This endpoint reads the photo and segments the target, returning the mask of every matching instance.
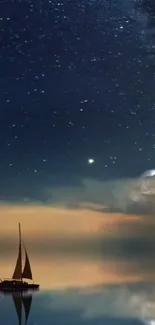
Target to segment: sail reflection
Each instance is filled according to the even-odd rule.
[[[26,325],[28,320],[29,314],[31,309],[32,299],[32,295],[24,296],[21,294],[21,296],[17,296],[13,294],[12,296],[14,303],[16,311],[18,318],[18,324],[21,325],[22,325],[22,306],[23,306],[25,314],[25,320],[24,324]]]
[[[32,293],[27,294],[23,294],[23,292],[11,292],[13,293],[6,292],[2,292],[3,295],[7,295],[12,296],[13,303],[14,303],[16,313],[18,320],[18,325],[22,325],[22,324],[26,325],[28,321],[29,315],[31,310],[32,302]],[[23,312],[24,310],[24,314],[23,316]]]

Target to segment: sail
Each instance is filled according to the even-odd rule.
[[[21,279],[22,275],[22,258],[21,243],[21,234],[20,223],[19,225],[19,249],[18,256],[14,272],[12,278],[15,279]]]
[[[12,295],[14,303],[16,310],[16,311],[18,318],[18,324],[21,325],[22,319],[22,300],[20,296],[14,296]]]
[[[24,278],[31,279],[32,281],[33,277],[32,279],[32,273],[30,264],[28,255],[25,247],[24,246],[25,252],[25,265],[22,273],[22,277]]]
[[[32,302],[32,295],[28,295],[30,296],[23,296],[22,299],[23,304],[25,312],[25,324],[26,325],[26,323],[27,323],[30,311]]]

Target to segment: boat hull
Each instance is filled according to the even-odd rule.
[[[26,282],[7,281],[3,281],[1,282],[0,283],[0,291],[12,292],[17,291],[26,291],[30,290],[34,291],[39,289],[39,284],[30,284]]]

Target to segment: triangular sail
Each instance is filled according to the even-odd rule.
[[[31,279],[33,279],[32,274],[30,263],[27,251],[25,247],[24,246],[25,252],[25,265],[22,273],[22,277],[25,278],[33,280]]]
[[[22,321],[22,300],[20,296],[13,296],[12,294],[13,299],[17,314],[18,318],[18,324],[21,325]]]
[[[14,272],[12,278],[15,279],[21,279],[22,277],[22,258],[21,243],[21,232],[20,223],[19,225],[19,249],[18,256]]]
[[[28,295],[30,296],[23,296],[22,299],[23,304],[25,312],[25,325],[27,324],[28,319],[31,307],[32,301],[32,295]]]

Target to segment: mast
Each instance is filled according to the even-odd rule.
[[[21,226],[19,222],[19,247],[21,258],[20,266],[21,268],[21,282],[22,280],[22,253],[21,240]]]
[[[18,256],[14,272],[12,278],[15,279],[19,280],[19,278],[22,282],[22,256],[21,241],[21,227],[19,222],[19,245]]]

